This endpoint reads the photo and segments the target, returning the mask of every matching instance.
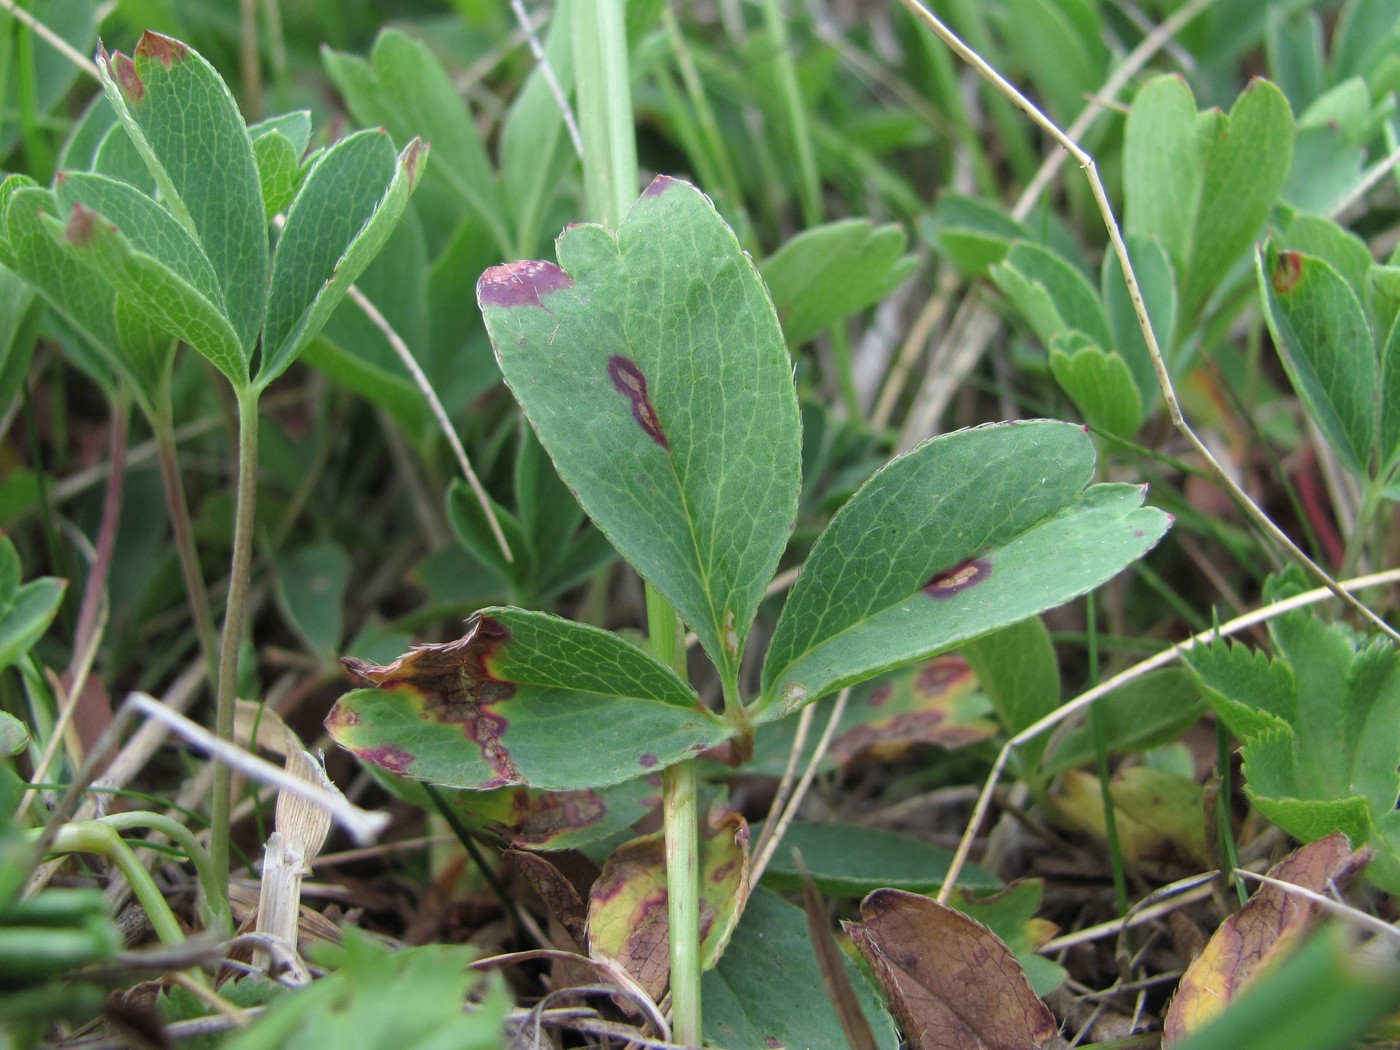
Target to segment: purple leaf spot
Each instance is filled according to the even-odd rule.
[[[354,753],[363,761],[379,766],[395,774],[405,775],[415,759],[414,754],[392,744],[387,744],[376,747],[354,749]]]
[[[65,229],[65,238],[69,243],[79,247],[86,247],[91,245],[97,235],[97,214],[80,203],[75,204]],[[115,233],[115,227],[109,228]]]
[[[670,189],[680,184],[680,180],[664,175],[657,175],[643,192],[643,197],[659,197]]]
[[[889,683],[882,683],[872,691],[867,701],[868,706],[877,708],[882,706],[889,700],[893,693],[893,686]]]
[[[183,62],[188,54],[188,47],[178,40],[150,31],[145,31],[135,50],[135,55],[140,58],[155,58],[167,69],[177,62]]]
[[[923,588],[924,593],[931,598],[940,600],[948,598],[981,582],[991,575],[992,567],[991,562],[984,558],[971,558],[934,575]]]
[[[607,372],[616,390],[630,401],[634,418],[640,427],[662,448],[669,447],[654,408],[649,399],[646,379],[634,361],[620,355],[613,355],[608,359]]]
[[[491,267],[479,279],[477,287],[478,300],[481,306],[507,308],[526,306],[542,307],[544,296],[573,286],[573,280],[557,265],[543,260],[525,260]]]
[[[1134,531],[1134,538],[1143,538],[1145,535],[1145,530],[1139,529]]]
[[[651,768],[657,765],[659,761],[656,755],[649,753],[645,753],[640,756],[639,762],[641,766],[647,768]]]
[[[120,52],[115,52],[107,61],[108,73],[113,76],[124,94],[132,104],[139,104],[144,98],[144,84],[131,58]]]

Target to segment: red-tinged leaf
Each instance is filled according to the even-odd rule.
[[[862,925],[846,924],[847,930],[871,966],[913,1050],[1039,1050],[1055,1041],[1059,1027],[1049,1009],[1035,996],[1011,950],[987,928],[964,915],[929,898],[897,890],[877,890],[861,903]]]
[[[618,961],[654,999],[664,992],[669,976],[669,927],[664,834],[659,832],[632,840],[614,851],[590,894],[588,931],[590,955]],[[704,969],[715,965],[737,924],[748,876],[748,825],[740,813],[716,808],[700,830],[700,952]]]
[[[906,756],[915,747],[933,745],[951,749],[970,745],[991,738],[997,731],[988,699],[976,689],[977,682],[966,661],[959,655],[950,654],[894,672],[855,688],[820,768],[832,769],[862,762],[890,762]],[[752,767],[778,776],[785,769],[795,733],[795,721],[789,720],[763,729],[757,738]],[[810,737],[802,762],[816,744]]]
[[[1294,951],[1319,919],[1320,904],[1266,883],[1241,910],[1226,920],[1183,976],[1164,1022],[1165,1043],[1176,1041],[1199,1028],[1219,1014],[1263,970]],[[1353,850],[1347,836],[1338,832],[1296,850],[1269,871],[1272,877],[1325,895],[1336,892],[1362,871],[1370,860],[1371,849]]]
[[[725,740],[732,731],[671,671],[615,634],[540,613],[493,607],[474,616],[467,634],[455,642],[418,647],[387,666],[349,659],[346,668],[374,688],[356,690],[339,699],[325,723],[338,743],[363,759],[401,776],[475,790],[527,785],[559,792],[606,786],[645,776]]]

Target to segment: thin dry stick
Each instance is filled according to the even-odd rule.
[[[522,0],[511,0],[511,7],[548,87],[559,109],[577,156],[582,159],[584,153],[582,137],[566,94],[561,86],[542,46]]]
[[[1145,37],[1123,60],[1072,123],[1067,133],[1070,138],[1078,140],[1104,111],[1129,80],[1186,25],[1210,5],[1213,0],[1189,0]],[[939,296],[951,295],[951,290],[940,287],[920,316],[901,350],[900,357],[886,384],[874,417],[877,429],[886,425],[916,359],[938,318],[946,308],[946,303],[935,305]],[[1011,214],[1017,220],[1024,219],[1062,165],[1067,153],[1057,148],[1049,153],[1016,202]],[[926,433],[941,414],[958,383],[950,382],[932,387],[924,410],[919,413],[918,433]],[[973,351],[958,356],[963,368],[958,371],[959,376],[980,355],[981,343],[976,343]],[[982,312],[986,307],[977,299],[976,308]],[[957,278],[947,271],[954,282]]]
[[[787,763],[776,790],[765,820],[763,831],[753,848],[755,854],[763,852],[769,839],[786,804],[796,776],[798,762],[804,749],[814,715],[815,704],[807,704],[799,715]]]
[[[775,826],[765,827],[766,838],[751,865],[748,880],[749,889],[757,885],[776,851],[787,829],[793,821],[822,760],[826,754],[851,692],[851,687],[847,686],[838,693],[822,735],[819,739],[795,791]]]
[[[953,859],[938,898],[941,903],[946,903],[956,879],[970,852],[971,846],[989,808],[994,789],[1013,750],[1087,707],[1095,701],[1152,670],[1172,662],[1194,647],[1220,637],[1229,636],[1290,611],[1318,603],[1332,596],[1331,588],[1314,589],[1284,600],[1267,605],[1229,621],[1219,627],[1203,631],[1146,659],[1092,688],[1009,739],[1000,751],[978,799]],[[1339,586],[1348,590],[1357,590],[1400,582],[1400,568],[1343,581]]]
[[[1235,873],[1248,880],[1255,881],[1303,897],[1324,909],[1347,919],[1394,942],[1400,941],[1400,930],[1380,919],[1336,899],[1299,885],[1264,874],[1252,872],[1245,869],[1235,869]]]
[[[26,26],[47,43],[58,51],[80,70],[95,80],[100,80],[99,70],[93,61],[79,52],[26,10],[18,6],[11,0],[0,0],[0,7]]]
[[[1348,606],[1394,640],[1400,643],[1400,633],[1344,589],[1289,538],[1233,479],[1187,423],[1146,310],[1145,304],[1115,217],[1093,158],[931,13],[917,0],[900,1],[954,52],[991,83],[1075,158],[1084,170],[1127,285],[1131,301],[1152,360],[1173,426],[1185,437],[1225,489],[1252,520],[1268,536]]]
[[[513,555],[493,510],[489,498],[471,465],[464,447],[431,383],[406,344],[390,324],[358,287],[352,284],[347,293],[385,337],[410,373],[454,452],[460,467],[488,522],[491,531],[507,562],[514,563]]]

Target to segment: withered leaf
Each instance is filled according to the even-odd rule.
[[[1247,904],[1223,923],[1183,975],[1164,1022],[1165,1043],[1177,1041],[1205,1024],[1223,1010],[1266,966],[1296,949],[1304,936],[1315,926],[1322,906],[1298,894],[1291,894],[1276,885],[1266,884],[1256,891]],[[1344,886],[1367,866],[1371,856],[1371,849],[1352,850],[1350,840],[1339,831],[1292,852],[1269,871],[1272,877],[1325,895]]]
[[[862,924],[844,924],[872,968],[913,1050],[1041,1050],[1057,1038],[1058,1026],[1049,1009],[1034,994],[1011,950],[987,928],[957,911],[921,895],[884,888],[869,895],[861,904]]]

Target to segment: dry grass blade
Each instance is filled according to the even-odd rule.
[[[845,957],[831,932],[821,898],[798,850],[792,850],[803,885],[804,908],[823,985],[839,1018],[847,1043],[852,1050],[879,1050],[875,1038],[857,999],[845,966]]]
[[[1108,679],[1062,706],[1007,741],[1000,751],[983,787],[950,866],[947,877],[938,899],[945,904],[969,855],[972,844],[987,814],[993,792],[1013,750],[1086,708],[1099,699],[1151,671],[1175,661],[1186,651],[1219,637],[1227,637],[1295,609],[1303,608],[1332,597],[1331,588],[1317,588],[1247,613],[1215,628],[1200,632]],[[1400,568],[1344,581],[1339,586],[1350,591],[1400,583]]]
[[[1335,595],[1392,639],[1400,643],[1400,633],[1347,591],[1293,542],[1229,475],[1205,443],[1195,433],[1184,416],[1147,312],[1142,294],[1105,189],[1092,157],[917,0],[901,0],[905,7],[948,46],[1075,158],[1085,173],[1128,288],[1130,299],[1145,340],[1173,426],[1184,436],[1221,485],[1258,528]]]

